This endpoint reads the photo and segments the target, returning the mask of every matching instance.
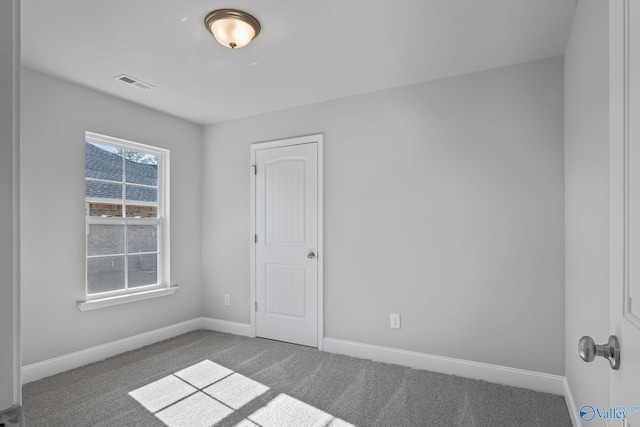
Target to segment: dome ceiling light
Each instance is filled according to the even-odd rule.
[[[243,47],[250,43],[259,33],[261,29],[261,25],[257,19],[251,15],[245,12],[233,9],[220,9],[211,12],[206,16],[204,22],[206,27],[213,35],[219,43],[226,47],[234,49]]]

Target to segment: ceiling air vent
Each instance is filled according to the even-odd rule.
[[[136,87],[137,88],[144,90],[149,90],[155,87],[153,86],[138,79],[137,79],[125,74],[124,74],[117,76],[113,78],[115,79],[128,84]]]

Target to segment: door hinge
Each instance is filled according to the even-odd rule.
[[[257,175],[257,165],[252,165],[253,171],[254,171],[254,175]]]
[[[254,243],[258,243],[258,238],[257,234],[254,234]]]
[[[255,305],[255,311],[258,311],[258,304],[256,300]]]

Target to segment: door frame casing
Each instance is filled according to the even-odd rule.
[[[624,286],[627,264],[625,257],[627,253],[625,233],[628,229],[627,205],[628,197],[627,175],[628,171],[626,151],[628,143],[626,132],[626,110],[625,47],[625,29],[614,25],[625,26],[614,19],[624,20],[624,14],[625,2],[611,2],[609,6],[610,17],[609,46],[610,53],[609,74],[609,131],[610,135],[609,148],[610,240],[610,292],[619,295],[624,295]],[[610,326],[614,327],[620,310],[624,310],[624,300],[617,302],[610,302]]]
[[[255,305],[257,301],[256,248],[255,240],[256,230],[256,197],[257,193],[255,172],[257,152],[262,150],[313,143],[317,143],[317,169],[318,173],[317,188],[317,211],[318,229],[316,258],[317,263],[317,346],[319,350],[323,350],[324,327],[324,310],[323,261],[324,257],[323,236],[323,155],[324,140],[323,133],[311,135],[254,143],[250,147],[250,202],[251,206],[250,213],[250,231],[249,236],[250,248],[250,308],[251,336],[256,337],[256,316]]]

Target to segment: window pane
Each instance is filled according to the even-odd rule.
[[[89,216],[110,217],[122,217],[122,205],[113,203],[86,203],[87,213],[85,213]]]
[[[125,229],[124,225],[99,225],[93,224],[89,226],[89,234],[87,237],[87,253],[89,256],[102,255],[108,255],[125,254]]]
[[[133,185],[126,185],[126,198],[128,202],[132,200],[136,201],[153,202],[157,202],[157,189],[155,188],[144,187]]]
[[[158,255],[154,254],[147,254],[145,255],[131,255],[128,259],[128,267],[129,271],[128,275],[130,288],[156,284],[158,283],[157,274],[157,263]]]
[[[127,231],[127,243],[128,253],[156,252],[158,247],[157,226],[153,225],[129,225]]]
[[[118,257],[92,258],[87,260],[87,293],[92,294],[125,289],[125,267],[124,256]]]
[[[122,157],[114,152],[116,150],[111,147],[85,143],[85,177],[92,178],[115,181],[123,181],[123,164]]]
[[[126,159],[126,182],[131,183],[155,186],[158,186],[157,171],[158,156],[156,156],[134,151],[127,151],[125,155]]]
[[[132,204],[128,204],[126,207],[126,216],[130,218],[158,218],[158,210],[156,206],[144,206]]]
[[[117,184],[107,183],[87,180],[85,183],[85,197],[92,199],[103,199],[104,203],[108,204],[121,205],[122,195],[122,184]],[[122,216],[121,207],[118,214],[111,215],[111,212],[100,213],[100,211],[95,211],[89,214],[89,216]],[[118,212],[115,209],[113,213]]]

